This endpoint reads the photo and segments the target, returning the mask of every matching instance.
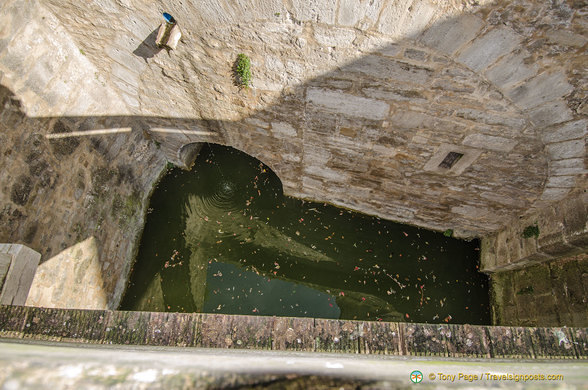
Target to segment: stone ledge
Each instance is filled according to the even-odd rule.
[[[302,318],[248,316],[190,313],[169,313],[58,309],[1,305],[0,310],[0,338],[6,338],[100,344],[141,345],[296,351],[411,356],[546,359],[588,359],[588,342],[585,328],[536,328],[488,326],[371,322]]]

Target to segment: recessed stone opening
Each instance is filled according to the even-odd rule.
[[[423,170],[445,175],[459,175],[465,171],[468,167],[472,165],[481,154],[482,150],[461,145],[447,144],[441,144],[427,163],[423,168]]]
[[[463,156],[463,154],[461,153],[454,152],[450,152],[439,165],[440,168],[449,169],[451,169]]]

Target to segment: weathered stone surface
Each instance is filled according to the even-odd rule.
[[[378,19],[381,8],[384,2],[383,0],[376,0],[367,4],[364,3],[359,0],[341,0],[339,4],[338,19],[338,23],[345,26],[354,26],[359,25],[362,29],[366,29],[374,25]]]
[[[587,133],[587,126],[588,122],[585,120],[576,121],[567,123],[556,127],[548,128],[543,130],[542,138],[545,143],[559,142],[574,139],[579,139],[585,137]]]
[[[527,81],[518,87],[517,87],[506,93],[519,107],[527,109],[537,106],[543,103],[557,99],[571,92],[574,88],[567,82],[567,78],[562,73],[543,73]]]
[[[470,43],[469,47],[463,50],[456,59],[475,71],[482,71],[495,62],[504,55],[507,54],[517,47],[522,38],[512,30],[504,27],[494,29],[477,38]]]
[[[538,66],[534,64],[526,64],[525,59],[529,57],[531,53],[525,52],[505,56],[495,65],[485,72],[487,78],[499,87],[503,89],[514,85],[534,76],[537,72]]]
[[[421,325],[400,323],[400,328],[403,341],[402,352],[417,356],[429,356],[444,357],[448,356],[447,343],[448,345],[447,337],[451,335],[451,329],[446,325]]]
[[[481,134],[472,134],[474,135],[469,135],[464,139],[463,144],[465,145],[482,149],[488,149],[497,151],[502,152],[509,152],[515,147],[515,143],[511,139],[500,137],[492,136]]]
[[[386,118],[388,114],[389,108],[388,104],[380,101],[355,96],[339,92],[335,92],[319,89],[309,89],[307,92],[307,101],[331,112],[374,120],[381,120]]]
[[[547,182],[545,187],[554,187],[573,188],[575,185],[576,180],[575,176],[551,176]]]
[[[492,233],[532,206],[545,206],[586,185],[580,163],[567,168],[553,164],[559,159],[584,160],[575,146],[551,159],[555,147],[541,148],[544,126],[585,120],[583,62],[582,10],[562,4],[547,8],[539,1],[465,3],[422,0],[389,2],[341,1],[232,1],[175,2],[168,9],[178,20],[184,34],[183,41],[171,53],[155,50],[151,34],[162,20],[139,0],[65,3],[55,0],[15,5],[14,1],[2,3],[0,42],[0,82],[8,88],[2,95],[0,154],[7,171],[0,194],[4,209],[0,223],[0,239],[13,242],[20,240],[43,252],[44,261],[92,236],[96,239],[108,307],[117,306],[132,259],[135,242],[121,237],[135,237],[141,226],[147,195],[167,160],[180,164],[182,146],[192,142],[214,142],[233,146],[261,159],[277,171],[287,193],[333,203],[390,218],[441,230],[451,225],[459,235],[478,236]],[[512,139],[512,151],[503,143],[485,149],[463,170],[446,175],[424,169],[442,144],[460,145],[482,137]],[[119,121],[134,130],[129,134],[84,136],[60,144],[43,138],[57,121],[69,118],[74,131],[125,127],[104,122]],[[253,86],[244,91],[233,85],[232,68],[236,54],[243,52],[252,57]],[[131,217],[112,215],[113,193],[135,204]],[[576,176],[574,188],[544,187],[551,177]],[[577,131],[561,130],[546,142],[576,140]],[[305,153],[308,145],[317,145],[325,154]],[[115,167],[129,165],[131,174],[122,174]],[[198,129],[215,135],[188,132]],[[98,174],[112,169],[112,176]]]
[[[4,254],[4,262],[10,258],[10,263],[5,274],[0,273],[0,277],[4,283],[0,283],[1,287],[0,303],[7,305],[24,305],[27,299],[41,256],[39,253],[25,246],[17,244],[0,244],[0,253]]]
[[[468,42],[475,38],[484,25],[484,21],[473,15],[464,14],[464,15],[437,23],[428,29],[420,38],[423,43],[447,55],[452,55]]]
[[[336,4],[335,0],[327,0],[326,2],[317,0],[306,1],[300,0],[295,0],[292,2],[293,8],[293,17],[298,20],[303,21],[315,21],[321,23],[326,23],[333,24],[335,20],[336,10]]]
[[[315,320],[315,329],[316,339],[315,350],[322,352],[347,352],[358,353],[360,349],[359,339],[360,333],[357,322],[353,321],[317,320]]]
[[[567,105],[564,101],[556,101],[547,103],[531,110],[530,109],[529,116],[531,121],[541,128],[571,120],[573,117],[572,113]]]
[[[585,157],[585,139],[579,139],[577,140],[573,140],[549,144],[546,147],[548,153],[553,160],[558,160],[574,158],[580,158]]]

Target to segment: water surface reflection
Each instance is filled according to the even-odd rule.
[[[174,169],[162,180],[151,199],[151,207],[134,270],[121,308],[135,310],[274,315],[371,320],[489,324],[487,278],[477,272],[478,242],[466,242],[446,237],[441,234],[387,221],[327,205],[283,196],[280,181],[269,168],[255,159],[232,148],[216,145],[205,145],[191,172]]]

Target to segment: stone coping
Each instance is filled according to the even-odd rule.
[[[556,328],[481,326],[454,324],[421,324],[280,317],[187,313],[138,312],[44,308],[0,305],[0,338],[8,338],[102,344],[137,345],[267,350],[316,352],[332,352],[379,355],[490,358],[542,359],[588,359],[587,328]]]

